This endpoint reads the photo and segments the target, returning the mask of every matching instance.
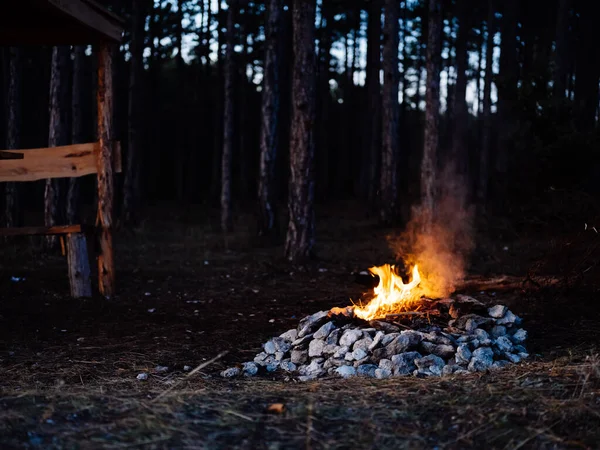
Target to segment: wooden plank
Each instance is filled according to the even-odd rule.
[[[63,226],[57,226],[47,227],[43,226],[37,227],[24,227],[4,228],[0,228],[0,236],[16,236],[39,235],[62,235],[72,233],[81,233],[83,230],[81,225],[67,225]]]
[[[115,290],[115,283],[114,260],[112,242],[113,202],[114,190],[113,167],[113,143],[111,139],[113,130],[113,83],[112,70],[113,66],[111,45],[107,42],[103,42],[99,50],[98,71],[97,105],[98,135],[100,147],[96,160],[98,179],[98,201],[97,222],[100,228],[99,238],[100,250],[98,257],[99,291],[106,298],[113,297]]]
[[[99,9],[93,7],[86,2],[81,0],[46,0],[51,4],[84,25],[97,31],[106,37],[120,43],[122,36],[122,27],[115,23],[115,19],[105,12],[101,13]]]
[[[91,275],[86,238],[84,233],[71,233],[67,235],[67,255],[69,279],[70,283],[71,296],[75,298],[92,297],[91,280]]]
[[[10,152],[0,151],[0,160],[2,160],[23,159],[24,157],[23,153]]]
[[[0,159],[0,182],[21,182],[57,178],[73,178],[97,173],[96,154],[100,152],[100,142],[45,148],[21,150],[3,150],[2,153],[8,155],[12,154],[23,155],[22,159]],[[115,153],[115,173],[121,173],[120,144],[117,144],[119,151]]]

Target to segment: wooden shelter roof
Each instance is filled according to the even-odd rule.
[[[60,45],[93,44],[105,40],[116,42],[121,40],[124,22],[121,18],[106,9],[93,0],[1,0],[0,5],[0,45]]]

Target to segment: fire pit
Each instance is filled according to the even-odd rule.
[[[411,375],[422,377],[461,374],[499,369],[528,357],[524,343],[528,334],[521,326],[521,320],[504,305],[487,306],[475,298],[461,294],[439,299],[431,299],[426,296],[427,284],[422,282],[418,267],[414,265],[411,282],[405,283],[392,265],[370,268],[371,273],[379,277],[379,284],[375,287],[373,299],[367,305],[357,305],[317,312],[302,319],[298,326],[263,344],[263,350],[253,360],[238,367],[231,367],[220,373],[224,377],[247,376],[282,372],[301,381],[306,381],[328,376],[341,377],[362,376],[380,378]]]

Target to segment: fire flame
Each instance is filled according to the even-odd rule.
[[[358,306],[354,308],[354,315],[364,320],[370,320],[385,317],[385,315],[405,311],[413,307],[420,297],[420,293],[416,292],[415,288],[419,285],[422,279],[416,264],[412,270],[412,280],[408,284],[404,284],[403,280],[396,272],[395,265],[384,264],[383,266],[373,267],[368,270],[373,274],[379,276],[379,283],[374,289],[375,296],[366,306]]]

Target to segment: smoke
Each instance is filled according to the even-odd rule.
[[[468,257],[474,246],[473,207],[467,204],[467,190],[464,181],[450,165],[441,174],[436,183],[437,198],[431,222],[422,206],[413,207],[410,221],[406,229],[399,238],[390,239],[390,244],[395,252],[397,259],[403,261],[408,271],[417,263],[422,280],[419,289],[422,295],[431,298],[443,298],[454,292],[457,284],[465,275]]]

